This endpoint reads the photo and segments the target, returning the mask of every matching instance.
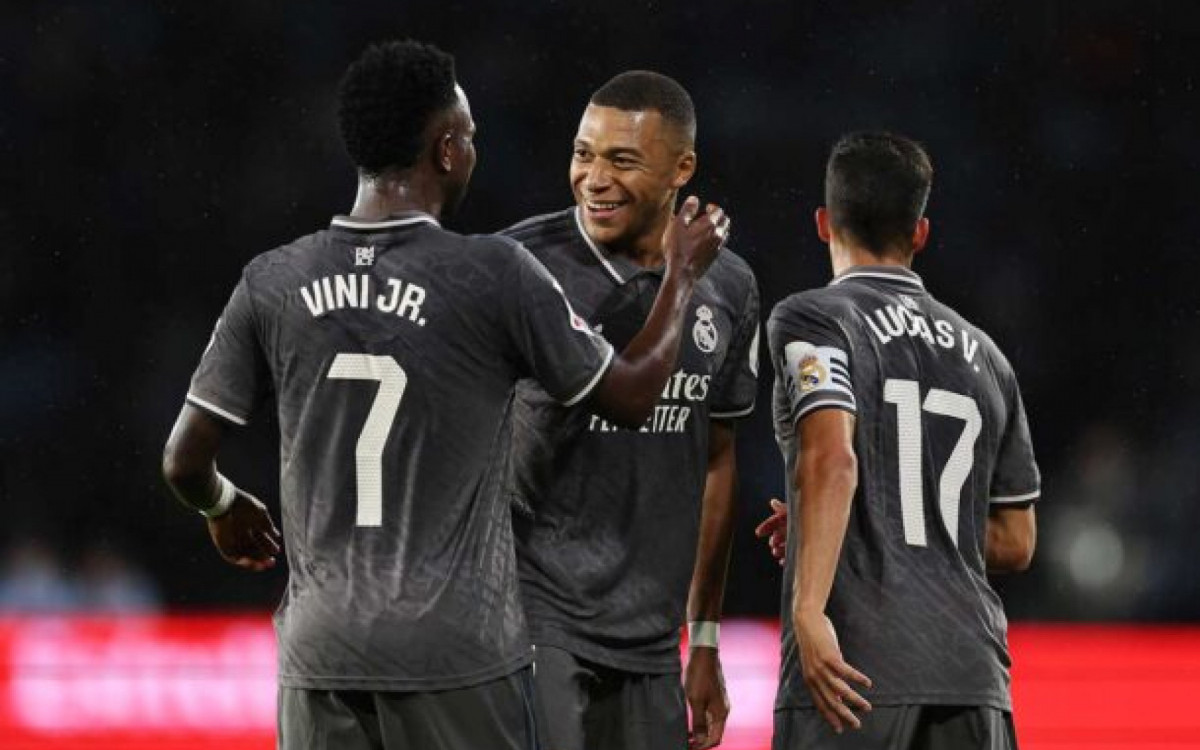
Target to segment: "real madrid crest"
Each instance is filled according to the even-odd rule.
[[[711,353],[716,349],[718,341],[718,331],[713,319],[714,315],[711,309],[706,305],[701,305],[696,308],[697,319],[693,327],[693,339],[698,349],[705,353]]]
[[[814,351],[799,362],[797,378],[801,392],[806,393],[820,387],[827,377],[827,371]]]

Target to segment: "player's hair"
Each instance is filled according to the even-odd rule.
[[[925,209],[931,187],[933,170],[930,158],[921,145],[911,139],[887,132],[856,132],[841,137],[834,146],[827,162],[825,184],[825,199],[833,229],[849,234],[867,249],[878,255],[885,255],[899,245],[907,252],[912,234]]]
[[[337,116],[345,148],[358,169],[367,176],[376,176],[388,170],[401,170],[414,165],[424,147],[422,136],[431,118],[455,104],[455,58],[433,45],[404,39],[371,45],[348,68],[340,83]]]
[[[685,89],[674,79],[659,73],[643,70],[633,70],[619,74],[600,87],[591,97],[590,103],[599,106],[611,107],[629,112],[652,110],[659,112],[664,121],[679,129],[688,146],[694,144],[696,132],[696,119],[692,99]]]

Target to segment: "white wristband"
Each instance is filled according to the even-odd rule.
[[[213,505],[206,509],[200,509],[199,512],[207,518],[215,518],[223,515],[228,512],[237,494],[237,488],[233,483],[218,472],[216,474],[219,490],[218,499]]]
[[[689,647],[703,647],[718,648],[720,631],[720,623],[713,621],[690,621],[688,625],[689,638],[688,636]]]

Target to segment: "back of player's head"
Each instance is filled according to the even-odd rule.
[[[917,224],[924,212],[931,187],[933,171],[929,156],[920,144],[906,137],[884,132],[859,132],[842,136],[833,147],[826,168],[825,199],[834,231],[848,234],[867,249],[883,256],[896,247],[907,248]]]
[[[635,70],[622,73],[609,80],[592,95],[590,103],[597,106],[610,107],[629,112],[654,110],[658,112],[665,122],[677,128],[686,146],[690,147],[694,143],[696,132],[696,119],[692,99],[685,89],[674,79],[652,71]]]
[[[456,101],[454,57],[432,45],[404,39],[372,45],[348,68],[340,83],[338,103],[338,122],[345,146],[356,167],[365,175],[376,176],[388,170],[403,170],[415,164],[425,145],[423,139],[426,127],[432,118],[454,105]]]

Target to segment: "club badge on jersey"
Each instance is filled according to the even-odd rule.
[[[718,342],[718,329],[713,321],[714,313],[707,305],[701,305],[696,308],[697,319],[693,327],[693,340],[698,349],[705,353],[712,353],[716,349]]]

